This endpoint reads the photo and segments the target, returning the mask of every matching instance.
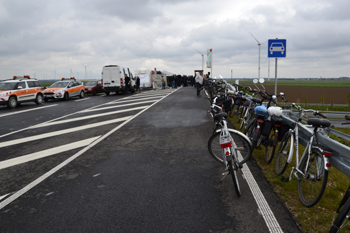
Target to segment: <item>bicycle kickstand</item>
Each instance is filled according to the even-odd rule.
[[[220,183],[226,178],[229,173],[229,171],[224,171],[226,172],[222,173],[223,177],[220,181]]]

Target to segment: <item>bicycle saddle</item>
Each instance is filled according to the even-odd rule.
[[[263,103],[261,102],[263,101],[258,98],[252,98],[251,100],[256,103]]]
[[[311,125],[315,127],[330,127],[331,123],[329,120],[325,119],[320,119],[316,118],[314,119],[309,119],[307,122],[308,125]]]

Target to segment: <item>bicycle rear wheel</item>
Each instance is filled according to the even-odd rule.
[[[239,123],[242,117],[244,110],[244,106],[242,105],[237,105],[237,106],[234,113],[235,117],[236,124],[237,123]]]
[[[311,207],[318,203],[322,196],[326,187],[327,182],[328,178],[328,172],[325,167],[323,156],[321,152],[317,150],[312,150],[309,162],[307,155],[302,159],[300,163],[300,170],[304,172],[306,169],[306,177],[300,177],[298,184],[298,192],[300,200],[305,207]]]
[[[232,163],[232,160],[228,162],[229,170],[229,171],[231,174],[233,182],[236,192],[238,196],[241,196],[241,191],[239,185],[237,174],[238,167],[237,167],[236,163]]]
[[[250,157],[251,153],[251,145],[248,139],[240,132],[232,129],[228,129],[233,140],[233,148],[235,149],[239,149],[237,153],[239,154],[239,163],[242,164],[246,162]],[[223,158],[222,149],[220,143],[220,135],[221,131],[217,131],[209,138],[208,143],[208,149],[210,154],[214,159],[220,163],[224,163]]]
[[[285,134],[280,144],[280,145],[276,159],[276,172],[278,175],[282,175],[286,169],[288,165],[288,162],[287,162],[289,154],[290,154],[290,150],[293,150],[294,143],[293,141],[292,134],[293,133],[289,132]]]
[[[271,162],[273,158],[275,153],[276,145],[274,145],[275,135],[275,134],[274,130],[271,130],[270,135],[265,145],[265,160],[268,164],[271,163]]]

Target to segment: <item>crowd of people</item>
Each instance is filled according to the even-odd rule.
[[[169,77],[168,80],[168,86],[174,88],[176,88],[182,86],[184,87],[189,86],[195,87],[197,90],[197,96],[200,96],[200,91],[202,87],[204,82],[208,79],[208,75],[203,75],[203,72],[199,71],[201,72],[196,72],[196,74],[195,76],[189,75],[191,76],[183,75],[178,75],[174,74],[174,75]]]

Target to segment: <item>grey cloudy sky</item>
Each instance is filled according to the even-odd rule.
[[[85,69],[82,64],[87,65],[87,78],[99,78],[104,65],[116,64],[128,67],[133,71],[139,69],[152,69],[165,70],[179,74],[192,74],[194,69],[202,68],[202,58],[197,49],[206,56],[207,49],[213,48],[213,74],[231,78],[231,70],[234,78],[253,78],[258,76],[258,46],[251,33],[262,43],[270,39],[280,38],[287,40],[287,57],[278,60],[278,77],[283,78],[318,77],[331,77],[350,76],[350,1],[346,0],[251,0],[247,1],[229,0],[73,0],[52,1],[48,0],[0,0],[0,67],[1,79],[10,78],[14,75],[28,74],[39,79],[46,79],[74,76],[82,79],[85,75]],[[261,77],[268,77],[267,42],[261,45]],[[274,77],[274,59],[270,59],[270,77]]]

